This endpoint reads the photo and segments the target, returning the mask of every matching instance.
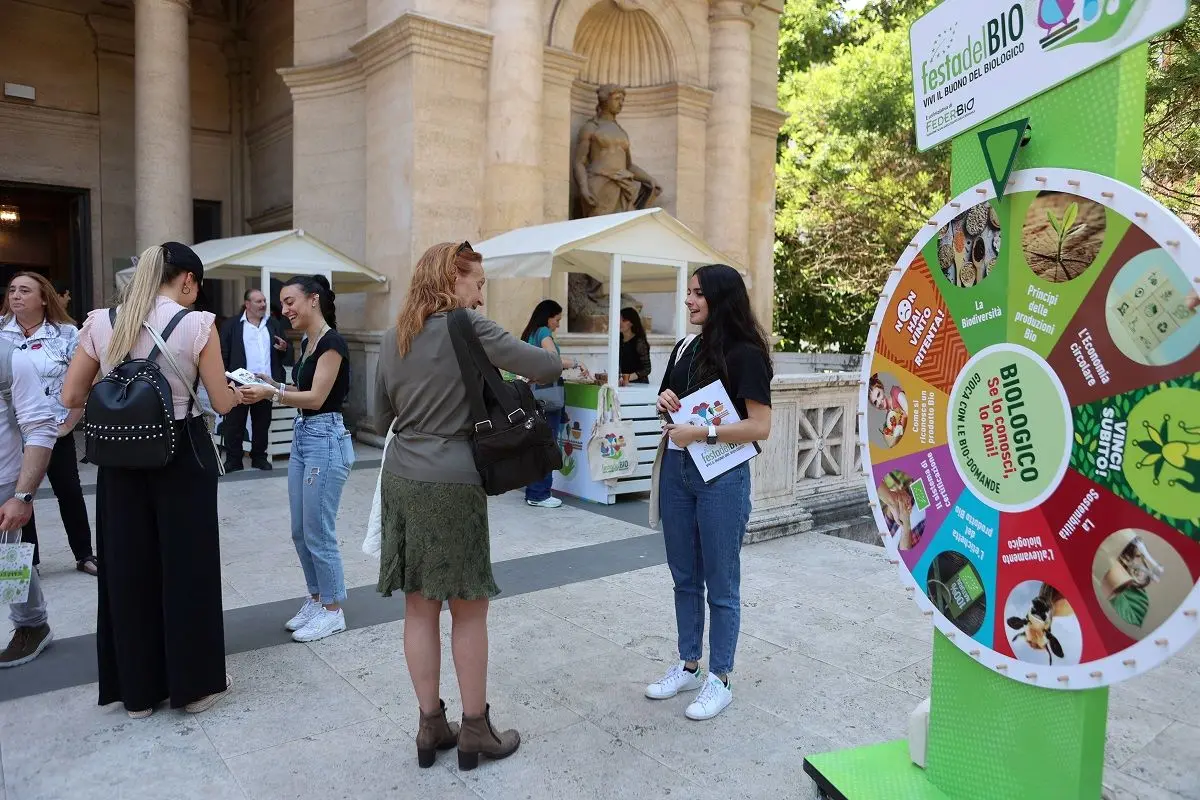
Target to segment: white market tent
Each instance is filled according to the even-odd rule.
[[[615,386],[618,378],[621,290],[676,291],[677,308],[683,306],[690,272],[706,263],[724,263],[734,267],[747,278],[745,269],[709,245],[660,207],[520,228],[479,243],[473,248],[482,255],[485,274],[489,280],[512,278],[549,278],[570,273],[584,273],[608,283],[610,314],[607,380]],[[675,338],[686,335],[687,321],[685,315],[677,312]]]
[[[269,287],[272,274],[286,279],[296,275],[324,274],[336,292],[370,292],[387,291],[387,278],[339,252],[302,229],[281,231],[211,240],[191,246],[204,265],[206,279],[260,278],[260,287]],[[132,280],[135,268],[131,267],[116,273],[117,288],[121,289]]]

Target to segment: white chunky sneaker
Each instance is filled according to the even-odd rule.
[[[316,641],[346,630],[346,625],[343,610],[331,611],[319,606],[319,611],[308,623],[294,633],[292,639],[298,642],[309,642]]]
[[[534,501],[528,500],[526,501],[529,506],[541,508],[552,509],[558,508],[563,505],[563,501],[556,497],[552,497],[539,501]]]
[[[302,628],[316,616],[317,612],[323,608],[321,604],[311,599],[310,596],[305,602],[297,614],[293,617],[285,624],[285,628],[289,631],[296,631]]]
[[[702,671],[690,672],[684,669],[685,662],[681,662],[674,666],[661,678],[647,687],[645,693],[648,698],[655,699],[667,699],[675,696],[682,691],[694,691],[701,688],[703,684]]]
[[[691,720],[707,720],[719,715],[732,701],[732,692],[717,676],[710,673],[699,695],[685,710],[685,715]]]

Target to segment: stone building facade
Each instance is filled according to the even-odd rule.
[[[371,373],[371,349],[400,307],[413,265],[429,244],[446,240],[478,240],[520,226],[570,218],[575,201],[570,168],[574,133],[594,112],[596,86],[614,82],[628,88],[620,123],[629,132],[636,160],[665,187],[658,204],[750,271],[755,308],[765,321],[771,312],[775,146],[782,117],[776,106],[778,0],[0,0],[0,204],[25,205],[25,235],[0,225],[0,266],[45,268],[74,283],[78,312],[110,300],[115,272],[145,244],[300,227],[391,279],[387,294],[339,297],[339,315],[361,349],[355,360]],[[488,289],[489,312],[510,329],[519,327],[537,299],[565,296],[565,288],[542,281],[494,282]],[[230,286],[222,295],[227,312],[236,307],[242,286]]]

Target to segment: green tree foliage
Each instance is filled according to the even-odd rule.
[[[1193,3],[1185,23],[1151,42],[1147,95],[1147,110],[1143,167],[1143,188],[1181,217],[1194,230],[1200,231],[1200,4]]]
[[[776,267],[776,331],[785,350],[862,352],[867,328],[887,276],[916,230],[949,199],[949,144],[918,154],[915,144],[907,31],[910,23],[934,5],[934,0],[869,0],[857,11],[847,10],[840,0],[786,0],[781,20],[779,101],[788,118],[781,132],[777,170]],[[1147,105],[1144,187],[1194,227],[1200,224],[1200,3],[1196,3],[1184,25],[1151,42]]]
[[[776,329],[784,349],[861,352],[867,327],[885,277],[917,227],[946,201],[948,189],[948,147],[921,154],[915,149],[907,26],[932,3],[878,1],[853,14],[823,0],[787,0],[783,24],[798,26],[781,33],[781,64],[801,65],[781,74],[780,105],[789,116],[782,132],[777,176],[778,208],[776,227]],[[840,40],[829,53],[821,36],[831,30]]]

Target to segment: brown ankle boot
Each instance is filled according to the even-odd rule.
[[[440,709],[429,716],[421,711],[419,728],[416,740],[419,767],[426,768],[434,765],[437,751],[450,749],[456,745],[459,737],[459,725],[447,722],[444,701],[440,701]]]
[[[461,770],[471,770],[478,766],[480,756],[495,760],[506,758],[518,749],[520,742],[520,734],[513,729],[498,733],[493,727],[490,720],[490,705],[487,705],[484,715],[472,717],[464,716],[461,731],[458,737],[458,763]]]

